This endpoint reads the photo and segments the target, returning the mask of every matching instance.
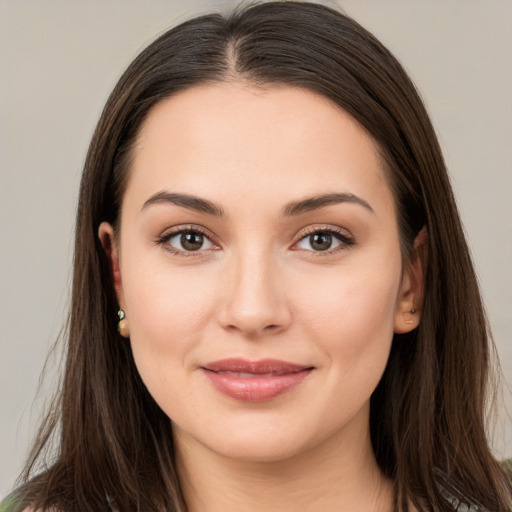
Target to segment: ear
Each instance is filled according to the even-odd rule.
[[[425,227],[423,227],[418,234],[415,240],[412,254],[409,262],[403,273],[401,285],[396,307],[394,333],[406,333],[415,329],[420,323],[424,294],[424,281],[427,265],[428,235]]]
[[[99,238],[108,258],[113,278],[114,286],[115,291],[118,303],[121,309],[125,310],[125,305],[120,269],[118,248],[113,227],[108,222],[102,222],[99,227],[98,234]]]

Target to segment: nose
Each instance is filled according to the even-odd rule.
[[[218,309],[218,319],[223,328],[240,334],[249,339],[256,339],[283,331],[288,327],[291,321],[291,312],[285,296],[285,285],[280,277],[281,272],[275,259],[261,251],[246,250],[234,258],[225,274],[225,278]]]

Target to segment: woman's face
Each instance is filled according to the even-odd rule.
[[[394,332],[404,332],[417,326],[418,315],[406,315],[414,305],[417,283],[413,266],[403,273],[394,201],[373,141],[351,117],[327,99],[303,89],[272,86],[264,90],[241,84],[224,83],[191,88],[157,104],[139,131],[122,206],[120,235],[110,252],[119,303],[125,312],[135,361],[142,378],[152,396],[173,422],[177,441],[196,443],[218,454],[250,460],[273,460],[299,453],[336,437],[368,432],[369,400],[385,368]],[[107,250],[113,235],[110,226],[103,223],[99,232]]]

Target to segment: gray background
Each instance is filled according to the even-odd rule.
[[[41,408],[51,386],[42,387],[37,383],[48,351],[64,321],[70,278],[71,243],[78,184],[86,149],[102,107],[117,78],[134,56],[165,29],[200,12],[229,8],[235,2],[198,0],[91,0],[85,1],[47,0],[0,0],[0,327],[0,497],[9,491],[21,465]],[[512,0],[341,0],[338,5],[381,39],[400,59],[417,84],[427,104],[445,153],[483,291],[506,381],[512,382]],[[512,455],[512,421],[501,405],[492,448],[498,456]],[[504,400],[512,410],[510,387],[504,389]],[[57,374],[50,364],[49,376]]]

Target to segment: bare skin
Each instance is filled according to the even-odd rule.
[[[282,512],[296,511],[299,503],[301,510],[311,512],[320,510],[331,511],[349,510],[360,511],[392,511],[394,494],[392,482],[383,477],[375,462],[373,453],[367,439],[361,439],[365,430],[354,428],[354,437],[350,439],[333,436],[320,446],[283,460],[259,462],[248,462],[225,457],[211,456],[211,452],[181,432],[178,458],[180,475],[185,483],[184,491],[190,512],[232,510],[246,511],[267,510]]]
[[[394,501],[393,486],[376,465],[369,434],[369,400],[385,368],[394,332],[409,332],[419,324],[422,293],[422,262],[417,255],[405,268],[402,262],[394,201],[373,140],[350,116],[323,97],[298,88],[276,87],[257,89],[244,83],[224,83],[192,88],[160,103],[151,111],[140,131],[122,207],[120,237],[116,239],[111,226],[103,222],[98,233],[111,261],[118,303],[126,313],[125,336],[129,337],[137,367],[150,393],[173,422],[178,465],[189,512],[292,511],[392,511]],[[229,396],[212,385],[208,363],[229,358],[257,361],[275,359],[307,367],[307,376],[297,385],[273,398],[258,400]],[[290,204],[335,193],[339,195],[314,207],[293,208]],[[210,202],[200,210],[176,200],[176,193]],[[426,235],[422,232],[415,245],[422,246]],[[188,246],[183,231],[192,237]]]

